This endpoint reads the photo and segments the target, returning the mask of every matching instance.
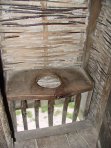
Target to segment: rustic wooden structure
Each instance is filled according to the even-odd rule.
[[[110,128],[111,123],[110,118],[111,114],[110,110],[111,104],[110,106],[111,78],[111,54],[110,50],[111,44],[111,4],[110,0],[89,0],[89,4],[86,1],[77,3],[77,1],[67,0],[62,1],[60,0],[55,1],[45,0],[41,1],[31,0],[0,0],[0,7],[1,12],[0,21],[1,45],[4,74],[6,82],[6,93],[12,119],[16,142],[14,142],[15,148],[23,148],[27,147],[34,148],[57,148],[61,147],[72,148],[74,147],[79,148],[110,148],[111,146],[110,137],[111,139]],[[0,137],[0,143],[3,148],[10,147],[8,148],[13,148],[12,140],[10,130],[10,122],[8,126],[7,118],[0,117],[0,129],[3,133]],[[49,128],[39,129],[39,109],[41,104],[41,100],[48,100],[48,118]],[[63,104],[62,121],[62,125],[54,127],[53,124],[53,117],[55,101],[61,98],[65,98]],[[28,108],[28,100],[34,100],[33,108],[34,107],[35,114],[36,130],[28,130],[27,115],[26,109]],[[84,114],[84,121],[75,122],[77,118],[80,106],[81,99],[81,93],[89,91]],[[20,107],[22,114],[24,127],[24,131],[18,132],[17,127],[16,115],[15,113],[17,100],[20,100]],[[72,123],[66,125],[66,115],[69,102],[72,101],[72,96],[75,103],[73,115]],[[5,114],[2,101],[0,104],[0,113]],[[86,19],[88,16],[88,25],[86,30]],[[53,77],[53,82],[49,77]],[[3,126],[4,121],[7,125]]]

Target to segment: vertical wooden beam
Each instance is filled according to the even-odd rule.
[[[3,65],[2,61],[1,52],[1,48],[0,50],[0,92],[1,94],[0,95],[2,96],[3,100],[2,99],[3,103],[5,112],[7,117],[5,118],[9,119],[7,121],[9,125],[11,131],[11,135],[14,141],[15,141],[15,137],[13,125],[11,115],[9,109],[9,107],[6,94],[6,87],[4,75]]]
[[[35,116],[36,128],[39,128],[39,110],[40,104],[40,100],[35,100],[34,104],[35,112]]]
[[[93,40],[92,35],[93,34],[96,27],[97,19],[100,13],[101,8],[102,4],[102,0],[89,0],[89,14],[88,25],[86,34],[87,34],[86,40],[84,48],[83,63],[84,68],[87,70],[87,65],[89,58],[90,54],[90,50],[92,45]]]
[[[25,100],[23,101],[21,101],[21,108],[23,121],[24,126],[24,130],[28,130],[27,116],[26,107],[27,109],[27,101]]]
[[[62,124],[65,124],[66,122],[67,111],[68,105],[71,99],[72,98],[68,97],[66,98],[65,99],[63,108],[62,119]]]
[[[77,118],[79,111],[81,99],[81,94],[78,94],[76,97],[74,109],[73,116],[73,121],[76,121],[77,119]]]
[[[1,93],[0,95],[0,148],[13,148],[13,141],[11,137],[12,136],[11,133],[10,128],[8,122],[7,115],[5,111],[4,105],[2,100],[3,100],[1,96]]]
[[[15,101],[10,101],[9,104],[10,111],[13,123],[14,131],[17,132],[17,125],[16,112]]]
[[[91,99],[93,91],[89,91],[88,94],[86,102],[84,114],[84,118],[87,118],[89,112],[91,101]]]
[[[109,94],[108,100],[105,111],[102,124],[100,131],[99,136],[101,147],[102,148],[111,148],[111,90],[110,92],[110,96]]]
[[[53,117],[54,109],[54,105],[55,101],[53,100],[49,100],[48,103],[48,118],[49,126],[53,126]]]
[[[43,52],[44,56],[43,54],[44,58],[44,66],[47,66],[48,64],[48,49],[46,45],[48,44],[48,25],[43,25],[43,43],[45,47],[44,50],[44,54]],[[40,4],[41,2],[41,7],[42,11],[46,10],[47,8],[47,1],[41,1]],[[43,24],[48,23],[48,20],[47,15],[46,17],[42,17],[42,23],[45,23]]]

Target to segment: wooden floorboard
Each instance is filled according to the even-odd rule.
[[[54,126],[49,128],[45,128],[33,130],[23,131],[16,133],[15,134],[17,141],[24,141],[30,139],[35,139],[47,137],[59,135],[63,135],[69,133],[76,133],[78,130],[78,132],[82,131],[83,132],[87,129],[92,129],[93,127],[93,126],[89,120],[84,120],[86,121],[75,122],[67,124],[60,125],[58,126]]]
[[[85,129],[84,131],[82,130],[78,132],[77,130],[77,132],[73,134],[71,133],[67,134],[67,139],[70,146],[70,148],[96,148],[97,134],[96,130],[93,128],[89,128],[91,129]]]
[[[38,148],[36,139],[31,139],[33,140],[28,140],[20,142],[16,142],[15,144],[15,148]]]
[[[45,138],[39,139],[37,140],[38,148],[70,148],[68,144],[68,142],[65,135],[62,135],[58,136],[53,136]]]
[[[82,139],[78,133],[74,133],[76,134],[69,134],[68,133],[67,138],[69,142],[70,148],[89,148],[87,143]]]
[[[98,135],[96,130],[92,125],[90,121],[80,121],[82,122],[78,122],[65,125],[54,127],[50,127],[45,129],[37,130],[36,133],[32,134],[32,132],[28,131],[28,134],[25,130],[25,133],[21,132],[19,132],[19,135],[15,135],[18,137],[18,142],[16,142],[15,147],[16,148],[96,148],[97,138],[98,140]],[[20,137],[20,133],[24,135],[22,135]],[[38,134],[37,132],[38,130]]]

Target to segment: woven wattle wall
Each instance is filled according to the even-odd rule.
[[[80,66],[82,62],[81,60],[82,58],[83,48],[85,37],[86,24],[85,23],[87,15],[87,4],[82,2],[78,2],[75,0],[49,0],[45,1],[39,0],[1,0],[0,7],[2,13],[0,17],[0,29],[1,37],[2,56],[4,64],[4,70],[16,70],[35,69],[39,69],[47,67],[61,67]]]

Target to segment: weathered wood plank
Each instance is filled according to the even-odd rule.
[[[62,120],[62,124],[65,124],[66,122],[67,111],[69,102],[71,101],[71,97],[67,97],[69,98],[65,98],[64,104],[63,107]]]
[[[35,115],[36,128],[39,128],[39,110],[40,104],[40,100],[36,100],[34,103]]]
[[[28,130],[27,116],[26,107],[27,109],[27,101],[25,100],[23,101],[21,101],[21,108],[22,116],[23,120],[24,130]]]
[[[76,133],[72,134],[68,134],[66,135],[67,137],[71,148],[96,148],[97,140],[98,135],[95,129],[93,129],[89,128],[89,129],[84,130],[84,133],[82,130],[78,132],[78,130]]]
[[[110,131],[111,123],[111,91],[110,93],[107,104],[105,111],[105,112],[102,125],[100,131],[99,137],[101,146],[101,148],[107,148],[105,147],[110,148],[111,146],[111,139],[110,141],[111,137],[111,131],[110,133],[111,129]]]
[[[3,103],[1,93],[0,94],[0,147],[3,148],[11,148],[12,146],[13,141],[11,135],[12,137],[11,133],[10,128],[9,126],[7,117],[6,112],[5,112]]]
[[[53,136],[45,138],[39,139],[37,139],[37,143],[39,148],[44,148],[42,147],[49,148],[70,148],[68,144],[68,142],[65,136],[66,135],[62,135],[60,136]]]
[[[37,141],[38,148],[44,148],[42,147],[49,148],[83,148],[96,148],[96,144],[98,137],[98,135],[96,129],[92,126],[91,122],[90,122],[86,120],[81,122],[71,123],[67,125],[65,124],[61,126],[53,127],[42,129],[37,130],[37,135],[31,135],[30,139],[31,138],[32,139],[36,137]],[[26,136],[29,136],[29,130],[27,135],[26,135],[22,132],[24,135],[21,135],[25,138],[20,139],[17,138],[17,140],[19,140],[19,143],[22,143],[25,139],[30,138],[28,137],[26,138]],[[35,131],[34,129],[33,132]]]
[[[38,148],[37,144],[36,139],[32,139],[34,140],[28,140],[21,142],[15,142],[15,147],[13,148]]]
[[[84,120],[86,121],[75,122],[61,125],[57,126],[53,126],[49,128],[48,126],[48,128],[44,128],[40,129],[32,130],[23,131],[16,133],[16,137],[17,141],[21,141],[31,139],[35,139],[36,137],[36,139],[45,137],[49,136],[64,135],[62,134],[73,133],[73,134],[76,133],[78,130],[78,132],[82,131],[84,133],[85,130],[88,129],[93,129],[91,128],[95,129],[94,128],[89,120]]]
[[[33,99],[48,100],[52,100],[52,98],[57,99],[55,98],[60,97],[65,96],[66,97],[70,95],[75,95],[79,93],[85,92],[91,90],[92,90],[93,86],[92,82],[87,75],[87,73],[81,68],[74,68],[76,69],[68,68],[58,68],[52,69],[45,69],[33,70],[21,71],[17,73],[9,80],[8,85],[7,93],[8,99],[12,99],[10,100],[17,99]],[[49,88],[45,88],[41,87],[37,84],[38,80],[40,80],[41,77],[49,76],[53,75],[58,78],[59,78],[61,83],[60,87],[51,89]],[[54,84],[51,82],[49,82],[50,87],[51,86]],[[45,85],[45,82],[44,83]]]
[[[49,100],[48,103],[48,120],[49,126],[53,126],[53,119],[54,109],[54,105],[55,101],[53,100]]]
[[[89,27],[91,32],[88,33],[88,38],[89,42],[87,42],[88,48],[86,49],[90,49],[89,53],[88,51],[85,53],[89,54],[88,64],[87,66],[87,70],[90,74],[94,81],[94,88],[91,100],[90,108],[89,113],[89,118],[90,118],[94,121],[96,128],[97,126],[98,131],[100,130],[103,118],[104,113],[108,98],[111,88],[110,83],[111,85],[111,76],[110,78],[111,70],[111,54],[110,50],[111,44],[111,15],[110,17],[111,9],[111,3],[108,1],[104,1],[105,4],[102,3],[100,1],[96,1],[94,2],[96,3],[91,5],[91,9],[93,10],[95,9],[96,10],[98,5],[100,13],[98,13],[95,17],[92,10],[92,14],[95,18],[92,18],[95,20],[90,20],[90,22]],[[92,21],[95,22],[93,27],[92,25]],[[92,35],[93,33],[93,37],[92,39]],[[94,4],[98,3],[97,5]],[[106,5],[107,4],[108,2],[108,5]],[[97,14],[97,11],[95,11],[96,12]]]
[[[91,102],[91,99],[93,91],[89,91],[88,94],[86,102],[84,114],[84,118],[87,118],[88,115]]]
[[[73,117],[73,121],[76,121],[77,119],[78,114],[79,112],[81,99],[81,94],[77,94],[79,95],[76,95],[74,108]]]
[[[17,132],[17,125],[16,112],[15,101],[10,101],[9,103],[9,107],[12,119],[14,128],[14,131]]]
[[[80,133],[76,133],[73,135],[74,134],[70,134],[66,135],[67,138],[69,142],[70,147],[73,148],[90,148],[86,142],[85,143],[84,139],[82,139],[80,135],[78,134]]]

